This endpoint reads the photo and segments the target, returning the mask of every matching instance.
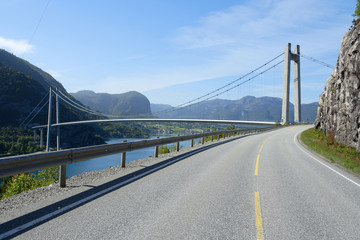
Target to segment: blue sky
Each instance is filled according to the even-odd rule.
[[[46,71],[63,84],[68,91],[91,90],[98,92],[121,93],[133,90],[144,93],[154,103],[180,104],[221,86],[245,74],[283,52],[288,42],[292,43],[293,49],[297,43],[301,46],[301,53],[336,66],[341,39],[351,25],[356,0],[250,0],[246,1],[192,0],[173,1],[157,0],[125,0],[109,1],[79,0],[75,1],[63,0],[0,0],[0,47],[36,65]],[[245,95],[281,97],[283,72],[282,65],[243,86],[218,97],[221,98],[238,99]],[[302,101],[306,103],[317,101],[332,70],[302,58]]]

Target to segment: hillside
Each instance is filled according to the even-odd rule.
[[[11,126],[18,127],[28,115],[48,93],[50,86],[60,88],[66,94],[70,96],[59,82],[43,71],[30,63],[3,50],[0,51],[0,127]],[[63,147],[73,147],[97,144],[103,143],[102,139],[95,136],[95,130],[92,126],[65,127],[61,135]],[[91,118],[91,116],[74,111],[60,101],[60,121],[77,121]],[[42,125],[47,123],[47,105],[41,111],[41,106],[38,106],[34,112],[40,112],[30,123],[30,125]],[[55,143],[55,134],[52,134],[52,143]],[[53,113],[53,119],[55,119],[55,110]]]
[[[107,114],[123,116],[146,115],[151,115],[150,103],[148,99],[143,95],[135,91],[119,94],[97,93],[91,91],[86,90],[75,93],[69,93],[74,97],[85,105],[96,111]]]
[[[36,81],[32,78],[5,66],[0,63],[0,111],[1,115],[0,122],[0,126],[5,126],[9,125],[20,124],[25,118],[27,114],[31,112],[38,103],[46,94],[46,93],[42,86]],[[40,113],[40,118],[44,119],[44,115]]]
[[[152,110],[154,115],[158,117],[171,118],[203,118],[212,119],[245,120],[274,121],[281,120],[282,102],[281,98],[267,97],[262,97],[258,98],[251,96],[247,96],[237,100],[228,100],[218,99],[207,101],[182,109],[178,111],[162,112],[157,113],[157,112],[165,109],[166,105],[152,104]],[[319,103],[313,103],[309,104],[302,104],[302,118],[304,122],[313,122],[316,117],[316,110]],[[293,116],[294,108],[293,104],[290,104],[290,121],[293,121]]]
[[[62,84],[57,81],[49,74],[37,67],[23,59],[19,58],[12,54],[2,49],[0,49],[0,61],[3,65],[22,73],[26,75],[31,77],[39,83],[43,88],[48,90],[50,86],[54,88],[58,88],[60,90],[64,92],[66,92],[66,91],[62,85]]]

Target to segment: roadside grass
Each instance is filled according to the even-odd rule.
[[[355,173],[360,175],[360,154],[355,148],[346,146],[347,145],[340,144],[336,142],[335,138],[333,133],[329,133],[328,136],[324,135],[321,129],[316,129],[312,128],[305,131],[301,134],[301,138],[302,142],[311,148],[311,149],[320,154],[328,159],[332,162],[340,165],[350,170]]]

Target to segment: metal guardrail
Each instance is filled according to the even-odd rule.
[[[265,128],[236,130],[228,130],[205,133],[165,138],[128,142],[91,146],[50,152],[46,152],[23,155],[0,158],[0,177],[5,177],[46,168],[56,166],[68,164],[114,154],[127,152],[146,148],[159,146],[183,141],[219,135],[224,135],[252,132],[258,132],[265,131],[275,128],[273,127],[269,127]]]

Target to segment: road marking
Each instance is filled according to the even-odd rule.
[[[268,138],[263,142],[263,145],[262,143],[261,147],[259,151],[259,155],[258,153],[256,164],[255,171],[255,176],[258,176],[258,172],[259,164],[260,154],[263,149],[264,145],[272,136]]]
[[[260,200],[260,196],[259,192],[255,192],[255,204],[256,222],[257,236],[257,240],[261,240],[265,239],[264,232],[262,217],[261,208]]]
[[[258,170],[259,164],[260,154],[258,154],[256,163],[255,172],[255,176],[258,176]]]
[[[173,160],[154,168],[133,177],[117,184],[110,187],[102,190],[94,194],[79,200],[68,205],[62,208],[47,214],[22,225],[18,226],[17,227],[2,234],[0,234],[0,239],[7,238],[19,232],[27,229],[35,225],[40,224],[44,221],[46,221],[59,215],[74,208],[86,203],[96,198],[135,181],[145,176],[157,171],[170,165],[202,151],[211,147],[205,147],[185,154],[181,156],[174,158]]]
[[[264,142],[261,147],[259,152],[261,153],[262,150],[265,142]]]
[[[298,135],[302,133],[300,132],[295,135],[294,140],[295,143],[303,152],[314,160],[327,168],[340,176],[352,183],[359,187],[360,187],[360,184],[354,181],[337,171],[331,167],[324,163],[318,159],[316,158],[307,151],[304,148],[304,147],[299,144],[297,138],[298,140]]]

